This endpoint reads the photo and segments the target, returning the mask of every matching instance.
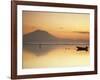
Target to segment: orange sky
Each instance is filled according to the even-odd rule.
[[[27,11],[23,11],[23,34],[26,34],[34,31],[38,29],[40,29],[48,32],[57,37],[62,38],[68,38],[75,39],[75,38],[79,39],[83,39],[88,40],[89,38],[89,25],[90,27],[89,22],[90,21],[89,18],[90,17],[89,14],[85,14],[71,13],[61,13],[47,12],[43,12]],[[82,33],[79,32],[84,32]]]

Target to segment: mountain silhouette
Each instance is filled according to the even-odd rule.
[[[54,40],[57,40],[57,38],[45,31],[41,30],[37,30],[28,34],[24,35],[24,42],[36,42],[34,41],[41,42]]]
[[[23,36],[23,42],[26,43],[57,43],[55,44],[60,43],[61,45],[61,43],[65,44],[68,43],[72,43],[77,42],[79,41],[68,39],[66,39],[58,38],[54,36],[48,32],[43,30],[37,30],[33,32],[31,32]]]

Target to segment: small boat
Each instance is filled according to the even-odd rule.
[[[88,47],[87,46],[85,47],[81,47],[77,46],[77,51],[83,51],[81,50],[88,51]]]

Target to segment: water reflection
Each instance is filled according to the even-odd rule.
[[[56,48],[56,46],[52,45],[39,45],[41,44],[37,45],[32,45],[28,44],[30,45],[24,45],[24,48],[25,50],[33,52],[33,54],[38,55],[38,56],[43,55],[47,53]]]
[[[82,52],[81,53],[85,52],[85,54],[88,50],[88,49],[87,45],[85,48],[84,45],[49,45],[35,44],[36,45],[31,44],[27,44],[23,46],[23,49],[29,51],[33,52],[35,55],[42,55],[54,50],[55,49],[59,48],[57,49],[62,48],[63,48],[63,49],[65,52],[69,50],[73,50],[72,51],[74,50],[76,54],[76,51],[78,53]],[[78,46],[78,47],[77,48],[77,46]],[[82,47],[79,47],[80,46]]]
[[[38,68],[53,67],[62,67],[77,66],[84,66],[89,65],[90,61],[89,48],[88,51],[83,50],[79,51],[78,52],[76,46],[86,47],[85,46],[87,45],[24,45],[23,50],[23,68]]]

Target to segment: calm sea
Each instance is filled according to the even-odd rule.
[[[81,66],[85,66],[89,65],[90,61],[89,49],[89,45],[82,45],[84,44],[77,45],[79,44],[75,45],[77,44],[73,45],[72,44],[68,45],[46,45],[36,44],[38,45],[34,44],[36,45],[30,44],[26,44],[28,45],[24,45],[23,50],[23,56],[22,60],[23,58],[22,62],[23,68],[46,68],[50,67],[48,68],[57,67],[70,67]],[[78,52],[77,47],[77,46],[81,47],[85,47],[88,46],[88,51],[84,50],[80,51],[80,49]]]

